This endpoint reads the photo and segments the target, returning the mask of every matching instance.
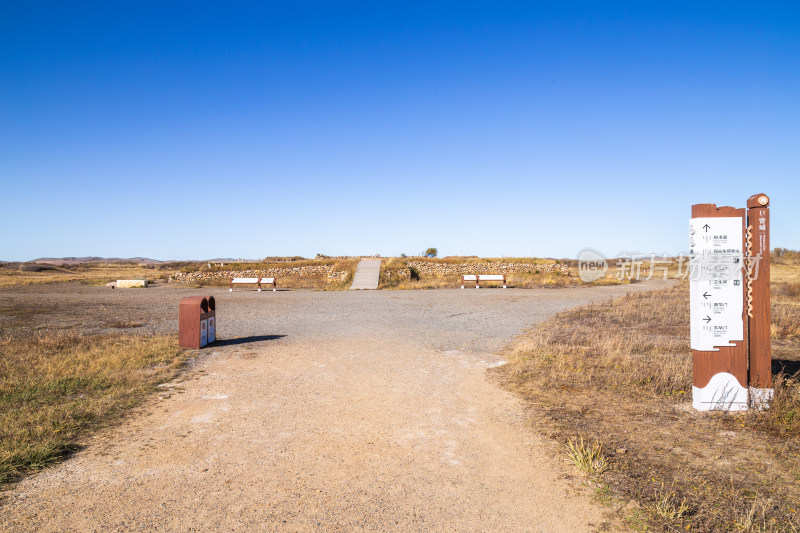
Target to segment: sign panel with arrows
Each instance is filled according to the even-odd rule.
[[[691,317],[691,349],[701,351],[718,351],[719,347],[734,346],[734,341],[744,341],[743,298],[743,242],[742,217],[699,217],[691,219],[690,230],[690,295]]]

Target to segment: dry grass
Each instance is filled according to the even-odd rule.
[[[79,282],[89,285],[102,286],[109,282],[124,279],[145,278],[150,282],[167,279],[174,272],[212,272],[230,270],[282,268],[293,268],[307,266],[332,266],[334,271],[346,271],[353,274],[359,260],[315,259],[297,259],[290,261],[280,261],[249,263],[226,263],[224,267],[215,266],[209,267],[208,263],[195,261],[173,262],[154,265],[142,265],[134,263],[92,263],[58,266],[43,264],[0,264],[0,288],[19,285],[62,282]],[[344,284],[328,283],[326,276],[298,276],[282,278],[287,288],[321,288],[330,289]],[[217,280],[203,285],[224,284]]]
[[[796,339],[800,338],[800,282],[790,281],[785,281],[778,283],[773,283],[771,295],[772,303],[772,334],[773,338],[785,339]]]
[[[84,337],[73,334],[38,334],[0,337],[0,485],[12,481],[25,473],[51,464],[78,448],[82,436],[89,430],[112,420],[137,403],[158,384],[173,377],[186,358],[173,336],[153,336],[149,337],[125,335]],[[120,324],[120,327],[136,327],[132,324]]]
[[[514,359],[525,359],[527,371],[536,374],[541,385],[565,390],[597,388],[609,391],[643,388],[653,393],[666,395],[685,394],[691,390],[691,362],[686,341],[689,332],[688,307],[682,303],[688,296],[688,289],[681,287],[659,292],[657,298],[651,293],[634,294],[612,302],[582,307],[559,315],[553,320],[541,325],[514,346]]]
[[[651,528],[663,530],[732,531],[738,530],[795,531],[800,528],[800,407],[800,340],[796,333],[798,300],[789,281],[773,284],[773,323],[776,396],[770,411],[740,413],[698,413],[691,408],[691,352],[689,348],[688,283],[662,291],[630,295],[609,303],[579,308],[559,315],[520,338],[509,351],[509,364],[495,371],[505,384],[529,400],[536,422],[561,443],[577,435],[589,442],[602,442],[609,468],[596,478],[620,498],[638,502]]]
[[[771,499],[763,498],[758,498],[753,500],[749,510],[743,511],[735,524],[736,530],[748,533],[757,533],[775,531],[777,530],[774,523],[767,518],[768,510],[772,508],[774,504]]]

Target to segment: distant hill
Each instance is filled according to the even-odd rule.
[[[105,258],[91,256],[93,257],[75,257],[53,258],[41,258],[30,261],[32,263],[56,265],[71,265],[91,263],[132,263],[151,265],[162,264],[169,261],[162,261],[149,258],[138,257],[128,258]]]

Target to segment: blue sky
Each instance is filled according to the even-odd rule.
[[[586,245],[612,255],[623,250],[676,253],[686,249],[689,208],[694,203],[744,206],[747,196],[764,191],[772,197],[772,245],[800,249],[800,8],[797,3],[680,2],[365,3],[238,3],[232,7],[210,2],[5,2],[0,3],[0,260],[26,260],[44,256],[147,256],[166,260],[281,255],[413,254],[435,245],[445,255],[574,257]]]

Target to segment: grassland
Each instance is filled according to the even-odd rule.
[[[329,267],[335,272],[346,272],[344,279],[332,281],[324,274],[296,274],[279,276],[279,284],[280,288],[299,289],[340,290],[349,288],[358,260],[312,259],[293,258],[289,260],[246,263],[227,263],[223,266],[211,265],[204,262],[178,262],[153,265],[143,265],[132,263],[92,263],[58,266],[53,265],[17,263],[0,265],[0,288],[21,285],[64,282],[79,282],[84,284],[101,286],[119,279],[145,278],[150,282],[167,282],[168,278],[178,272],[195,274],[202,279],[191,280],[190,285],[195,287],[216,286],[227,286],[228,277],[214,278],[215,273],[234,271],[280,269],[301,269],[305,267]]]
[[[564,445],[564,453],[574,464],[602,464],[602,469],[583,468],[601,497],[638,528],[671,531],[795,531],[800,529],[800,326],[800,260],[777,257],[773,264],[772,323],[776,397],[770,410],[741,413],[698,413],[691,408],[692,371],[689,344],[688,282],[663,291],[630,295],[616,301],[572,310],[558,315],[521,337],[509,350],[509,364],[496,371],[500,381],[529,401],[534,423]]]
[[[800,288],[800,254],[787,252],[773,258],[773,347],[776,396],[772,409],[763,412],[702,414],[691,410],[691,354],[688,348],[688,288],[685,282],[664,291],[632,295],[613,302],[567,311],[531,331],[509,348],[509,364],[497,370],[497,378],[529,401],[534,423],[564,445],[563,454],[585,471],[604,499],[637,526],[666,530],[794,531],[800,528]],[[0,485],[55,461],[78,448],[89,431],[113,421],[178,371],[188,354],[179,349],[173,337],[123,334],[79,336],[69,331],[25,328],[31,321],[24,313],[46,313],[47,309],[9,309],[20,318],[0,332]],[[176,265],[167,268],[132,265],[94,265],[49,269],[36,273],[0,268],[0,285],[77,281],[94,284],[125,277],[165,278]],[[393,284],[383,273],[408,269],[409,258],[385,259],[381,286],[399,288],[458,287],[458,276],[434,276]],[[566,286],[579,283],[575,264],[569,264],[569,275],[531,272],[508,276],[511,286]],[[448,258],[437,260],[443,264],[496,261],[535,263],[548,261],[528,258],[508,259]],[[320,260],[246,264],[239,267],[258,268],[317,265]],[[358,260],[330,261],[332,268],[353,272]],[[185,270],[210,271],[222,268],[193,263],[178,266]],[[610,275],[599,283],[621,283]],[[132,328],[137,324],[125,322],[113,327]]]
[[[114,420],[152,391],[159,384],[174,376],[187,357],[173,336],[158,335],[154,336],[116,335],[80,336],[73,333],[52,333],[22,334],[17,330],[16,334],[0,336],[0,487],[24,474],[50,464],[79,448],[82,439],[88,431]]]
[[[151,281],[164,279],[176,269],[186,265],[186,263],[155,265],[140,265],[133,263],[95,263],[64,266],[25,264],[11,263],[0,266],[0,288],[19,285],[64,282],[79,282],[91,285],[100,285],[120,279],[130,279],[143,277]]]
[[[222,266],[199,262],[166,263],[157,265],[141,265],[133,263],[96,263],[60,266],[47,265],[15,264],[0,265],[0,287],[43,283],[76,282],[99,286],[118,279],[145,278],[150,282],[165,282],[177,272],[191,274],[191,280],[185,282],[194,287],[222,287],[228,284],[227,272],[264,271],[275,269],[298,271],[277,275],[279,287],[291,289],[344,290],[349,289],[359,259],[320,258],[316,259],[288,258],[280,261],[272,260],[244,263],[226,263]],[[379,289],[430,289],[453,288],[460,286],[460,274],[416,272],[409,262],[422,260],[433,265],[454,266],[474,264],[497,265],[497,273],[501,273],[503,264],[522,263],[546,266],[560,264],[567,268],[567,272],[551,272],[534,269],[523,272],[508,272],[507,277],[508,286],[516,288],[554,288],[585,285],[578,277],[577,262],[538,258],[480,258],[473,256],[440,258],[418,258],[399,257],[383,259]],[[342,279],[330,280],[325,273],[313,273],[301,272],[305,267],[324,267],[334,272],[345,273]],[[590,285],[602,285],[626,283],[631,281],[618,279],[613,270]]]

